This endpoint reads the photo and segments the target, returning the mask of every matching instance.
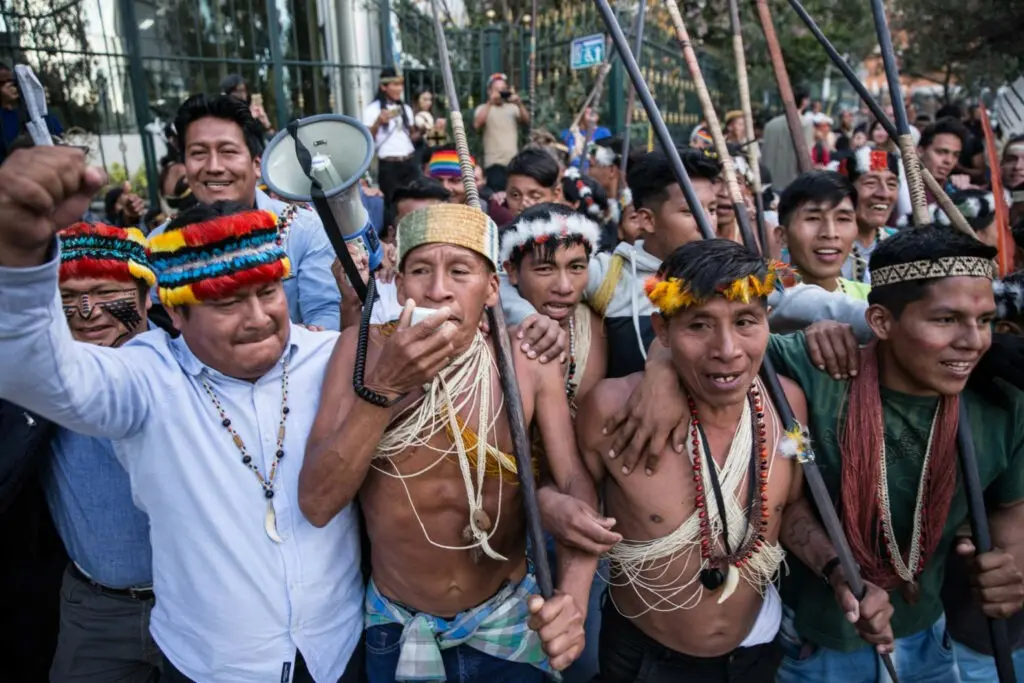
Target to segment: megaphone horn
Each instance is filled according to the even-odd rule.
[[[370,222],[359,191],[359,181],[368,169],[374,154],[374,144],[369,130],[357,120],[342,115],[322,114],[295,120],[271,140],[262,157],[263,179],[274,194],[292,202],[312,202],[321,218],[333,246],[360,296],[365,290],[362,280],[351,273],[346,242],[360,241],[366,249],[371,273],[383,261],[383,249],[374,227]]]

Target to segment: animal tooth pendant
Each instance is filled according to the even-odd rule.
[[[726,576],[722,592],[716,603],[720,605],[730,598],[737,588],[739,583],[740,577],[739,569],[733,564],[729,564],[727,569]]]
[[[276,524],[276,514],[272,502],[268,500],[264,522],[266,535],[275,543],[282,544],[285,540],[279,535]]]

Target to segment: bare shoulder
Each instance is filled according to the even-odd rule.
[[[803,389],[793,380],[783,376],[779,376],[779,380],[785,395],[796,418],[800,423],[806,425],[808,418],[807,400]]]
[[[625,377],[605,379],[599,382],[582,400],[577,412],[577,432],[581,439],[587,439],[588,435],[601,435],[603,423],[625,405],[635,389],[639,386],[643,378],[643,373],[639,372]]]
[[[521,349],[521,344],[516,341],[517,328],[510,328],[508,333],[515,370],[521,384],[528,382],[532,389],[537,390],[549,383],[553,382],[561,386],[564,370],[564,365],[554,362],[542,363],[537,359],[532,359]],[[497,354],[497,348],[495,344],[495,351]]]

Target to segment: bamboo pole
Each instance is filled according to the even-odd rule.
[[[760,164],[760,148],[755,134],[742,30],[739,13],[738,0],[729,0],[730,19],[734,56],[736,67],[741,108],[745,125],[745,147],[748,163],[751,169],[756,210],[755,216],[762,253],[768,255],[768,238],[764,215],[764,200]]]
[[[747,247],[756,253],[758,249],[750,225],[748,212],[736,174],[735,167],[732,157],[729,153],[726,141],[709,93],[694,49],[690,41],[686,27],[677,4],[677,0],[665,0],[665,4],[677,34],[677,39],[682,50],[702,108],[705,120],[712,136],[716,150],[720,158],[727,187],[730,195],[743,242]]]

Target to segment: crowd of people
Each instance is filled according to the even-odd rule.
[[[957,231],[937,206],[928,225],[909,227],[903,162],[874,127],[842,114],[835,135],[805,99],[814,170],[800,174],[784,120],[763,127],[765,212],[757,217],[744,117],[732,111],[723,118],[749,214],[767,223],[759,255],[741,244],[737,215],[704,126],[678,151],[701,207],[689,206],[664,150],[629,149],[587,110],[568,132],[534,131],[520,148],[529,113],[502,73],[492,76],[471,124],[483,134],[483,164],[472,160],[483,210],[469,206],[457,153],[427,91],[406,104],[402,74],[387,69],[361,118],[376,142],[376,181],[363,180],[359,193],[386,249],[369,318],[314,209],[278,199],[262,184],[260,158],[272,124],[239,78],[226,79],[218,95],[193,95],[178,110],[159,184],[164,204],[152,215],[126,185],[105,195],[105,219],[88,210],[106,180],[76,148],[19,146],[0,166],[0,523],[9,543],[0,570],[11,596],[3,612],[6,680],[154,683],[470,681],[871,683],[887,679],[880,655],[888,655],[904,683],[994,682],[995,668],[983,619],[1006,619],[1019,670],[1024,674],[1024,364],[1024,270],[997,279],[997,201],[1010,206],[1015,266],[1024,269],[1024,138],[1006,140],[1000,168],[986,168],[975,134],[954,114],[919,123],[922,164],[950,191],[978,238]],[[507,320],[555,594],[541,597],[508,411],[487,308],[501,305]],[[969,419],[995,549],[978,553],[967,529],[967,498],[958,470],[957,419]],[[801,466],[813,453],[868,589],[857,597],[805,483]],[[779,370],[784,396],[803,429],[787,429],[760,371],[766,358]],[[353,242],[348,252],[368,281],[368,254]],[[699,211],[711,218],[718,238],[701,240]],[[991,174],[999,174],[1008,196],[992,195]]]

